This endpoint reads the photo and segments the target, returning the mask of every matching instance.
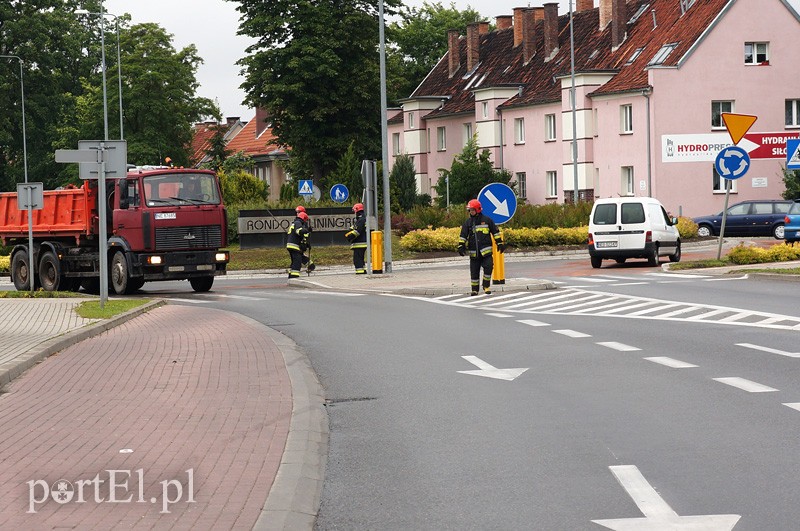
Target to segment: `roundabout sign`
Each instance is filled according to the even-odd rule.
[[[722,150],[717,156],[715,160],[715,167],[720,176],[726,179],[733,180],[740,178],[747,172],[750,166],[750,156],[743,148],[736,146],[731,146]]]

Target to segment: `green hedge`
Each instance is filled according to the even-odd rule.
[[[766,249],[758,247],[739,245],[733,249],[727,254],[727,258],[731,263],[739,265],[800,260],[800,246],[791,246],[784,243],[780,243]]]
[[[10,271],[10,256],[0,256],[0,272],[5,273],[9,273]]]
[[[510,246],[525,248],[529,247],[586,244],[588,237],[588,226],[569,228],[556,228],[544,227],[536,229],[530,228],[513,228],[501,229],[505,240]],[[441,227],[436,229],[427,229],[412,231],[400,238],[400,244],[403,249],[414,252],[445,251],[455,251],[460,233],[460,227],[445,228]]]

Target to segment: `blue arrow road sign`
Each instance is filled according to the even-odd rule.
[[[343,203],[348,199],[349,195],[349,190],[345,185],[341,184],[336,184],[331,188],[330,193],[332,200],[338,203]]]
[[[740,178],[748,171],[750,164],[750,158],[748,153],[743,148],[736,146],[731,146],[720,151],[715,160],[715,167],[720,176],[726,179],[733,180]]]
[[[307,195],[309,196],[313,195],[313,184],[312,180],[299,180],[299,187],[298,191],[299,195]]]
[[[800,169],[800,139],[787,139],[787,169]]]
[[[513,190],[508,186],[502,183],[492,183],[483,187],[477,198],[481,203],[483,213],[493,220],[496,224],[501,224],[509,221],[516,211],[517,203],[516,196]]]

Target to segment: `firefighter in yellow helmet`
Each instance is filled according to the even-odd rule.
[[[345,234],[345,238],[351,243],[350,247],[353,252],[353,262],[356,274],[366,274],[365,261],[365,257],[367,246],[367,240],[366,219],[364,211],[364,207],[362,203],[357,203],[352,207],[356,217],[348,232]]]
[[[462,226],[457,251],[462,257],[469,253],[470,259],[471,295],[478,295],[481,282],[480,272],[483,267],[482,286],[485,294],[491,294],[490,286],[493,268],[492,245],[493,238],[500,253],[504,252],[505,244],[501,233],[493,220],[481,213],[482,209],[481,203],[476,198],[466,203],[469,216]]]

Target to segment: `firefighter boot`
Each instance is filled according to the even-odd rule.
[[[483,281],[483,289],[485,294],[491,294],[490,283],[490,281],[487,281],[485,278]]]

